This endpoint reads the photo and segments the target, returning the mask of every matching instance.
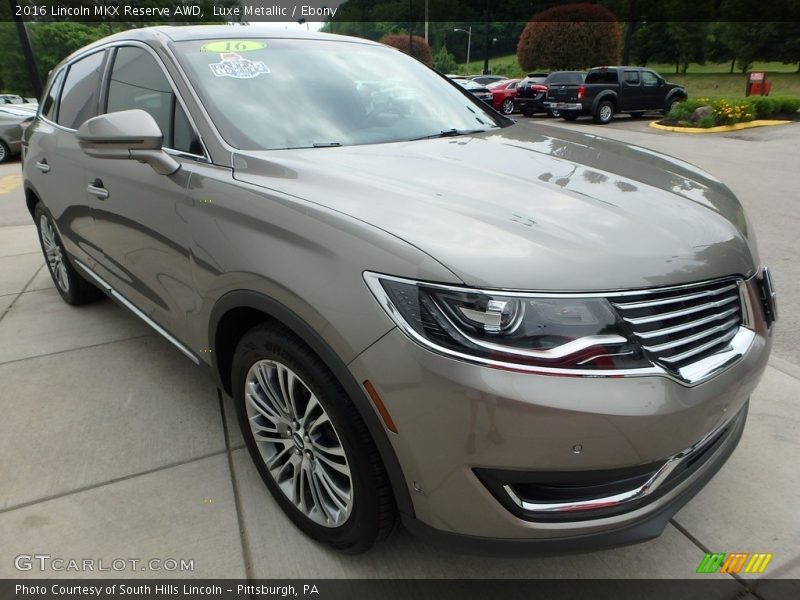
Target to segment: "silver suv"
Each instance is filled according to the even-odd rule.
[[[738,201],[722,183],[689,164],[640,148],[560,129],[513,123],[434,71],[393,49],[367,41],[320,34],[262,33],[227,26],[138,29],[108,37],[72,55],[53,71],[37,118],[24,134],[24,189],[56,287],[67,303],[84,303],[104,292],[154,328],[233,396],[246,443],[265,483],[287,515],[305,534],[336,548],[355,553],[388,534],[398,517],[414,533],[461,546],[584,550],[657,537],[670,517],[720,469],[742,435],[749,400],[767,363],[776,304],[768,272],[759,262],[753,233]]]

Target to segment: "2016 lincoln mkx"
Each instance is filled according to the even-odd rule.
[[[233,397],[249,452],[267,486],[289,518],[308,535],[338,549],[360,552],[388,533],[398,518],[413,532],[452,545],[543,550],[583,550],[640,541],[659,535],[669,518],[709,480],[732,452],[743,431],[749,399],[767,363],[776,304],[768,270],[759,261],[752,229],[733,193],[714,177],[684,162],[643,149],[560,128],[515,124],[436,72],[394,49],[354,38],[221,27],[167,27],[121,32],[76,52],[52,72],[38,116],[24,134],[24,187],[54,283],[66,303],[84,303],[104,292],[142,319],[212,376]]]

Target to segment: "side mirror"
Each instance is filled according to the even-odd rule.
[[[149,113],[139,109],[110,113],[92,118],[83,123],[78,130],[77,135],[78,142],[84,153],[95,158],[114,159],[131,159],[148,164],[159,174],[170,175],[179,170],[180,164],[162,149],[163,135],[157,123]]]

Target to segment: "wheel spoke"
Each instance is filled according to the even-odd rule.
[[[323,491],[321,488],[318,476],[315,469],[310,469],[308,475],[313,500],[327,522],[332,520],[327,507],[323,499]]]
[[[274,422],[285,420],[285,416],[276,410],[268,400],[262,399],[254,383],[249,384],[250,390],[246,395],[246,397],[250,403],[261,415]]]
[[[350,499],[350,495],[339,487],[333,480],[328,473],[318,466],[316,470],[316,474],[329,499],[342,510],[346,509],[348,503]]]
[[[312,439],[312,444],[313,448],[319,452],[322,452],[328,455],[341,457],[345,457],[344,449],[340,446],[325,446],[321,444],[317,441]]]
[[[290,395],[288,378],[290,377],[288,369],[281,365],[277,365],[277,377],[280,390],[280,398],[287,413],[290,414],[293,419],[297,417],[297,413],[294,411],[290,401]]]
[[[280,398],[280,395],[274,387],[270,376],[270,372],[274,371],[272,368],[268,373],[265,366],[261,365],[256,370],[256,376],[266,399],[272,404],[277,413],[283,415],[287,414],[286,408]]]
[[[302,424],[304,428],[308,429],[309,425],[314,421],[310,420],[312,415],[317,409],[321,410],[321,406],[318,401],[315,395],[311,394],[306,404],[306,405],[302,420]]]
[[[315,419],[314,418],[306,428],[309,433],[312,433],[316,430],[321,426],[325,424],[329,424],[330,420],[326,412],[322,412],[319,417]]]
[[[272,471],[280,461],[292,455],[292,445],[287,445],[281,450],[275,453],[266,463],[267,468]]]
[[[338,472],[349,477],[350,475],[350,471],[347,465],[339,463],[326,456],[326,455],[321,453],[317,453],[316,457],[318,461],[322,461],[326,465]]]

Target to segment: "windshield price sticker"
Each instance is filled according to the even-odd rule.
[[[221,41],[216,41],[205,44],[201,47],[200,52],[226,53],[231,52],[243,52],[260,50],[266,48],[266,43],[253,40],[225,40]]]
[[[208,64],[215,77],[230,77],[238,79],[249,79],[254,78],[262,74],[270,73],[269,68],[261,61],[251,61],[234,52],[220,54],[221,62]]]

